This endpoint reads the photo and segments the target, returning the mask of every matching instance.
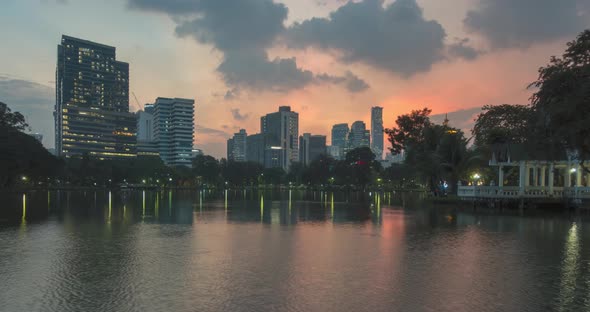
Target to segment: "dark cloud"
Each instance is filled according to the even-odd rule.
[[[295,58],[277,58],[273,60],[269,60],[267,54],[264,50],[238,50],[234,51],[226,51],[224,61],[219,65],[218,70],[227,84],[231,86],[242,87],[258,90],[270,90],[280,92],[286,92],[295,89],[301,88],[312,82],[314,77],[312,72],[300,69],[297,65]]]
[[[294,58],[277,58],[273,60],[269,59],[266,50],[280,33],[284,31],[283,23],[287,16],[288,11],[286,7],[271,0],[196,0],[192,1],[184,0],[178,0],[165,2],[152,0],[130,0],[128,5],[132,8],[164,12],[173,16],[177,21],[176,34],[181,37],[190,37],[203,44],[210,44],[225,54],[223,60],[217,69],[226,83],[233,87],[244,87],[259,90],[270,90],[282,92],[300,88],[310,83],[313,79],[313,74],[298,67]],[[197,16],[183,19],[177,17],[191,12]]]
[[[43,134],[43,142],[46,147],[54,147],[54,124],[53,113],[55,102],[55,89],[35,82],[22,79],[0,75],[0,101],[5,103],[14,111],[21,112],[25,117],[27,122],[30,126],[32,132],[37,132]]]
[[[313,47],[328,51],[336,50],[344,63],[358,62],[362,62],[406,76],[430,70],[431,66],[444,58],[445,47],[444,42],[446,34],[444,29],[438,22],[424,19],[422,10],[414,0],[398,0],[389,5],[384,7],[382,0],[367,0],[356,3],[351,1],[332,12],[328,18],[313,18],[294,25],[287,31],[286,38],[288,45],[293,48],[300,48]]]
[[[284,4],[277,3],[272,0],[176,0],[170,1],[148,0],[128,0],[128,7],[135,9],[169,14],[177,24],[176,33],[178,37],[190,37],[202,44],[210,44],[223,53],[223,59],[217,70],[227,85],[232,87],[232,91],[226,92],[225,99],[233,99],[238,94],[233,91],[241,87],[262,91],[267,90],[279,92],[287,92],[291,90],[302,88],[316,81],[313,73],[298,66],[295,58],[270,58],[266,51],[280,34],[285,32],[284,23],[287,17],[288,9]],[[357,90],[363,86],[360,79],[352,82],[349,89]]]
[[[316,76],[317,82],[327,82],[335,84],[341,84],[345,86],[348,91],[352,93],[356,93],[361,92],[366,90],[370,87],[364,80],[360,78],[350,71],[347,71],[344,76],[334,76],[327,74],[320,74]]]
[[[468,60],[473,60],[477,58],[481,54],[482,53],[469,45],[469,39],[465,38],[463,39],[456,40],[456,42],[448,46],[448,52],[451,57],[462,58]]]
[[[229,101],[235,99],[239,96],[239,89],[237,88],[232,88],[234,89],[227,90],[224,96],[224,99]]]
[[[209,135],[218,136],[225,138],[229,137],[231,135],[226,132],[221,130],[205,127],[200,125],[196,125],[196,132],[201,134],[205,134]]]
[[[242,121],[248,119],[250,115],[249,113],[245,113],[243,114],[241,113],[239,108],[235,108],[230,110],[233,118],[238,121]]]
[[[159,13],[160,12],[167,13],[173,15],[180,15],[193,14],[198,12],[198,1],[192,0],[169,0],[165,1],[159,0],[128,0],[128,7],[132,9],[136,9],[155,12]]]
[[[586,27],[590,26],[590,15],[587,11],[590,7],[587,0],[479,0],[476,9],[469,11],[463,23],[468,30],[481,35],[487,39],[493,48],[527,47],[535,43],[566,37],[574,36]]]

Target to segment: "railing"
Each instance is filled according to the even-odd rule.
[[[590,187],[553,187],[552,191],[549,187],[534,187],[530,186],[522,188],[515,186],[506,186],[502,187],[496,186],[458,186],[458,196],[464,198],[561,198],[584,199],[590,199]]]

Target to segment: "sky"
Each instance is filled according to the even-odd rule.
[[[225,157],[226,139],[241,128],[252,134],[259,132],[260,116],[277,110],[279,106],[290,105],[300,116],[300,133],[329,134],[333,124],[361,120],[370,125],[370,107],[384,106],[384,127],[393,127],[397,116],[424,107],[432,108],[434,121],[441,121],[448,112],[450,124],[468,131],[482,105],[527,104],[532,91],[526,87],[537,77],[538,68],[548,63],[550,56],[562,54],[566,43],[590,25],[590,0],[367,0],[359,1],[323,0],[1,0],[0,8],[0,100],[26,116],[32,131],[44,134],[44,146],[54,147],[52,111],[55,101],[55,72],[57,45],[64,34],[117,47],[117,59],[130,63],[130,90],[138,98],[130,97],[130,110],[135,111],[159,97],[181,97],[195,99],[195,146],[216,157]]]

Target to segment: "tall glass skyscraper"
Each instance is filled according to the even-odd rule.
[[[337,124],[333,125],[331,133],[331,145],[333,146],[337,146],[343,150],[346,148],[347,144],[347,139],[349,132],[349,127],[347,123],[343,123],[341,124]]]
[[[371,148],[377,157],[378,160],[381,160],[383,157],[384,143],[384,137],[383,120],[382,116],[383,108],[375,106],[377,107],[372,107],[371,112]]]
[[[117,61],[114,47],[63,35],[57,50],[58,54],[56,73],[56,104],[54,113],[56,150],[57,155],[68,157],[86,154],[90,156],[102,159],[111,158],[126,158],[136,156],[136,120],[134,114],[129,113],[129,63]]]

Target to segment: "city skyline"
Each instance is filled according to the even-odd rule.
[[[159,96],[196,98],[196,146],[217,157],[225,155],[226,140],[239,129],[256,129],[257,117],[286,104],[301,114],[300,132],[329,134],[333,123],[358,120],[370,125],[370,106],[384,106],[383,127],[391,127],[399,114],[428,105],[438,117],[448,112],[452,125],[465,129],[479,107],[488,104],[526,104],[531,93],[526,87],[536,76],[536,69],[546,62],[547,55],[558,54],[564,43],[589,24],[588,9],[583,1],[571,1],[554,8],[548,1],[527,3],[535,5],[541,17],[551,11],[555,31],[550,31],[540,25],[547,19],[529,16],[526,5],[511,7],[508,2],[460,1],[451,6],[432,0],[415,1],[403,0],[382,2],[369,0],[354,4],[338,1],[325,1],[323,6],[314,1],[250,1],[247,5],[255,6],[265,2],[275,9],[281,25],[265,37],[258,37],[246,31],[246,38],[262,47],[261,58],[236,53],[236,47],[248,47],[249,43],[223,32],[214,32],[201,23],[201,34],[190,27],[196,24],[179,22],[179,10],[164,2],[151,6],[148,1],[108,1],[104,4],[87,1],[22,1],[8,0],[0,13],[2,28],[15,30],[1,34],[6,58],[0,59],[0,97],[15,110],[23,112],[35,132],[43,134],[46,147],[54,147],[51,117],[55,101],[55,45],[63,33],[117,47],[117,58],[130,64],[129,92],[138,95],[139,103],[130,97],[130,111],[137,111],[142,105]],[[343,8],[360,14],[381,15],[407,8],[415,22],[414,34],[431,34],[435,45],[427,45],[434,54],[405,55],[388,43],[382,47],[391,57],[354,49],[346,37],[334,40],[339,32],[328,38],[315,38],[310,30],[325,24],[339,31],[339,20],[346,13]],[[236,60],[261,65],[254,69],[280,67],[294,69],[292,79],[272,78],[276,83],[250,72],[252,68],[236,67]],[[388,32],[364,34],[360,28],[355,35],[397,43],[408,43]],[[508,13],[515,31],[503,31],[493,23],[495,14]],[[216,11],[219,15],[188,6],[191,13],[228,18],[225,11]],[[395,19],[390,26],[410,27]],[[318,18],[322,25],[310,23],[312,17]],[[107,24],[100,21],[110,15],[112,22]],[[244,79],[242,69],[255,80]],[[414,46],[409,46],[409,51],[422,51]],[[408,68],[404,63],[425,67]],[[390,66],[380,66],[384,60]],[[194,3],[188,0],[175,3]],[[274,19],[269,25],[277,25]]]

